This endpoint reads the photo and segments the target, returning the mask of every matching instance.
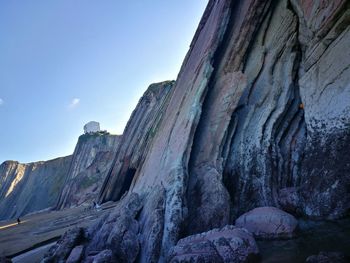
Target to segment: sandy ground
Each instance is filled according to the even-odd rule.
[[[102,215],[114,207],[114,203],[103,206],[99,211],[82,207],[67,209],[60,211],[51,211],[25,216],[21,218],[21,222],[18,226],[16,220],[0,221],[0,256],[14,257],[26,252],[35,248],[42,247],[57,240],[62,234],[70,228],[77,226],[87,226],[93,223]],[[43,254],[43,247],[32,254]],[[23,263],[28,261],[19,261]]]

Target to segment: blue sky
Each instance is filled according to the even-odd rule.
[[[90,120],[100,121],[102,129],[106,129],[112,133],[120,134],[142,94],[150,83],[176,78],[183,60],[208,0],[136,0],[132,1],[112,0],[39,0],[21,1],[0,1],[0,163],[6,160],[16,160],[23,162],[46,160],[72,153],[78,137],[82,132],[83,125]]]

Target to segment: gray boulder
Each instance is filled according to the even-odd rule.
[[[177,245],[170,250],[168,261],[171,262],[237,262],[252,262],[258,258],[259,250],[253,237],[247,230],[230,225],[228,225],[220,229],[214,229],[210,231],[190,236],[178,241]]]
[[[292,237],[295,233],[298,223],[294,216],[279,209],[274,207],[258,207],[246,213],[239,217],[236,221],[236,226],[245,228],[249,231],[254,234],[255,237],[262,238],[281,238]]]

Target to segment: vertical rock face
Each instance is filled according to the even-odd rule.
[[[68,169],[72,158],[69,156],[44,162],[40,162],[25,164],[21,164],[17,162],[9,161],[3,163],[0,167],[1,186],[0,201],[0,219],[7,219],[23,215],[32,212],[45,209],[54,206],[56,203],[61,191],[62,191],[65,179],[68,173]]]
[[[290,210],[305,216],[320,218],[334,218],[344,216],[350,209],[350,156],[348,152],[350,123],[350,55],[348,46],[350,42],[350,10],[349,1],[269,0],[210,0],[203,16],[175,84],[167,82],[151,86],[140,101],[129,122],[117,152],[113,167],[110,171],[100,193],[100,201],[121,200],[109,218],[104,218],[90,231],[91,235],[82,245],[86,248],[85,257],[105,257],[117,259],[123,262],[165,262],[171,256],[190,259],[192,248],[197,248],[197,238],[208,234],[196,235],[215,228],[220,229],[248,210],[262,206],[290,206]],[[185,237],[194,234],[194,243]],[[133,257],[127,256],[130,251],[134,252]],[[172,250],[180,254],[169,254]],[[129,193],[120,200],[128,189]]]
[[[328,1],[285,0],[273,1],[254,0],[240,1],[221,0],[209,2],[175,84],[165,106],[161,108],[162,116],[152,137],[152,142],[142,149],[142,161],[136,162],[123,153],[122,161],[117,160],[102,189],[100,201],[118,200],[123,193],[120,189],[126,180],[134,179],[130,189],[143,197],[143,208],[138,219],[141,224],[141,239],[149,235],[149,228],[156,232],[149,241],[158,246],[140,245],[140,262],[151,255],[156,255],[161,261],[165,259],[169,250],[182,237],[224,226],[243,213],[258,206],[280,206],[278,200],[294,200],[295,211],[307,216],[321,218],[334,218],[344,216],[349,209],[350,187],[350,156],[347,152],[349,142],[350,120],[350,55],[347,47],[350,42],[349,4],[346,0]],[[129,127],[129,142],[149,139]],[[287,189],[293,189],[293,197],[281,197],[279,193],[288,193]],[[125,142],[123,148],[134,147],[134,143]],[[140,132],[145,129],[140,125]]]
[[[307,144],[305,148],[305,156],[302,167],[300,189],[303,210],[306,215],[318,217],[327,217],[334,218],[343,215],[350,207],[350,156],[348,150],[348,146],[350,142],[350,52],[348,47],[350,42],[350,13],[348,1],[320,1],[312,5],[307,1],[292,1],[299,18],[300,28],[300,44],[303,52],[299,73],[300,94],[305,108],[305,122],[307,130]]]
[[[143,162],[146,154],[152,145],[155,134],[158,132],[159,124],[162,119],[168,103],[170,93],[174,84],[174,81],[164,81],[166,82],[156,83],[150,85],[140,100],[136,108],[133,112],[124,131],[121,142],[116,155],[113,166],[103,186],[100,197],[100,202],[111,200],[119,200],[122,195],[128,190],[137,171],[137,169]]]
[[[104,132],[95,132],[97,133],[85,134],[80,136],[72,157],[72,161],[64,184],[64,188],[58,201],[57,208],[61,209],[66,207],[77,206],[86,203],[90,204],[97,199],[99,192],[113,162],[120,140],[121,136],[105,134]]]

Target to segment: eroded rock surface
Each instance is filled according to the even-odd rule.
[[[258,259],[258,248],[252,235],[245,229],[229,225],[219,229],[214,229],[208,232],[194,235],[179,240],[176,246],[171,249],[169,255],[169,262],[227,262],[253,262]]]
[[[80,135],[76,147],[74,151],[68,174],[64,183],[64,186],[56,207],[59,209],[86,204],[91,205],[93,201],[97,200],[100,191],[103,183],[114,161],[115,155],[122,136],[113,135],[103,132],[96,132],[96,133]]]
[[[97,199],[103,183],[112,165],[119,142],[120,136],[114,135],[110,135],[104,132],[99,133],[81,135],[73,155],[52,160],[23,164],[13,161],[6,161],[0,167],[0,219],[6,219],[21,216],[33,212],[46,209],[57,208],[62,208],[87,204],[91,205],[93,201]]]
[[[165,81],[163,82],[151,84],[147,89],[139,101],[128,122],[123,133],[122,141],[117,151],[112,168],[105,181],[99,198],[101,202],[112,200],[119,200],[124,193],[129,189],[134,177],[137,173],[139,168],[144,161],[146,155],[152,145],[155,135],[158,131],[160,122],[162,120],[170,99],[170,95],[175,82],[173,81]]]
[[[125,161],[116,164],[117,169],[110,172],[101,194],[101,201],[116,200],[122,194],[117,180],[123,181],[132,173],[134,178],[129,190],[144,196],[144,206],[150,208],[148,212],[143,211],[139,221],[148,226],[154,226],[154,222],[159,222],[162,227],[154,228],[157,247],[150,248],[143,242],[141,262],[152,250],[161,262],[165,260],[170,249],[183,237],[225,226],[244,213],[256,207],[267,206],[281,207],[289,206],[291,212],[318,219],[343,217],[349,209],[350,159],[348,152],[350,124],[349,49],[345,47],[349,40],[349,4],[346,0],[328,1],[281,0],[277,1],[249,0],[245,1],[211,0],[208,4],[174,86],[162,110],[162,115],[151,141],[142,151],[142,161],[131,166]],[[128,138],[147,140],[136,132],[128,132]],[[142,227],[140,235],[145,241],[150,230]],[[296,189],[287,193],[285,189]],[[156,190],[157,195],[149,194]]]
[[[57,243],[51,247],[41,262],[46,263],[65,262],[70,255],[72,254],[72,250],[76,250],[76,246],[80,244],[85,241],[86,235],[85,230],[82,228],[73,228],[65,233]]]
[[[274,207],[260,207],[252,210],[244,214],[237,219],[235,223],[236,226],[244,228],[253,233],[255,237],[262,238],[282,238],[290,237],[294,236],[298,223],[294,216]]]
[[[109,215],[105,215],[95,224],[83,232],[80,230],[73,230],[65,234],[56,245],[51,248],[49,252],[45,257],[43,262],[57,262],[67,259],[69,255],[78,254],[75,250],[84,251],[84,254],[79,254],[80,258],[79,262],[135,262],[140,250],[139,233],[139,224],[136,217],[142,208],[142,203],[140,197],[136,194],[130,194],[121,200]]]
[[[7,219],[16,217],[36,211],[54,207],[63,188],[65,180],[67,176],[72,157],[69,156],[44,162],[39,162],[24,164],[12,161],[5,161],[0,167],[0,219]]]
[[[347,151],[350,140],[350,51],[348,45],[350,36],[349,1],[267,0],[210,0],[195,35],[176,81],[156,84],[150,87],[141,99],[126,128],[111,169],[103,185],[99,198],[100,202],[121,200],[112,217],[105,218],[90,232],[94,233],[86,244],[86,260],[96,257],[145,262],[165,262],[180,240],[190,235],[206,232],[214,228],[220,229],[251,209],[264,206],[289,207],[290,212],[317,219],[338,218],[346,215],[350,208],[350,156]],[[142,199],[142,210],[125,208],[128,198],[138,198]],[[293,219],[289,221],[291,230],[294,226]],[[200,252],[196,257],[206,253],[198,247]],[[120,200],[127,190],[128,195]],[[126,233],[119,232],[127,228]]]

